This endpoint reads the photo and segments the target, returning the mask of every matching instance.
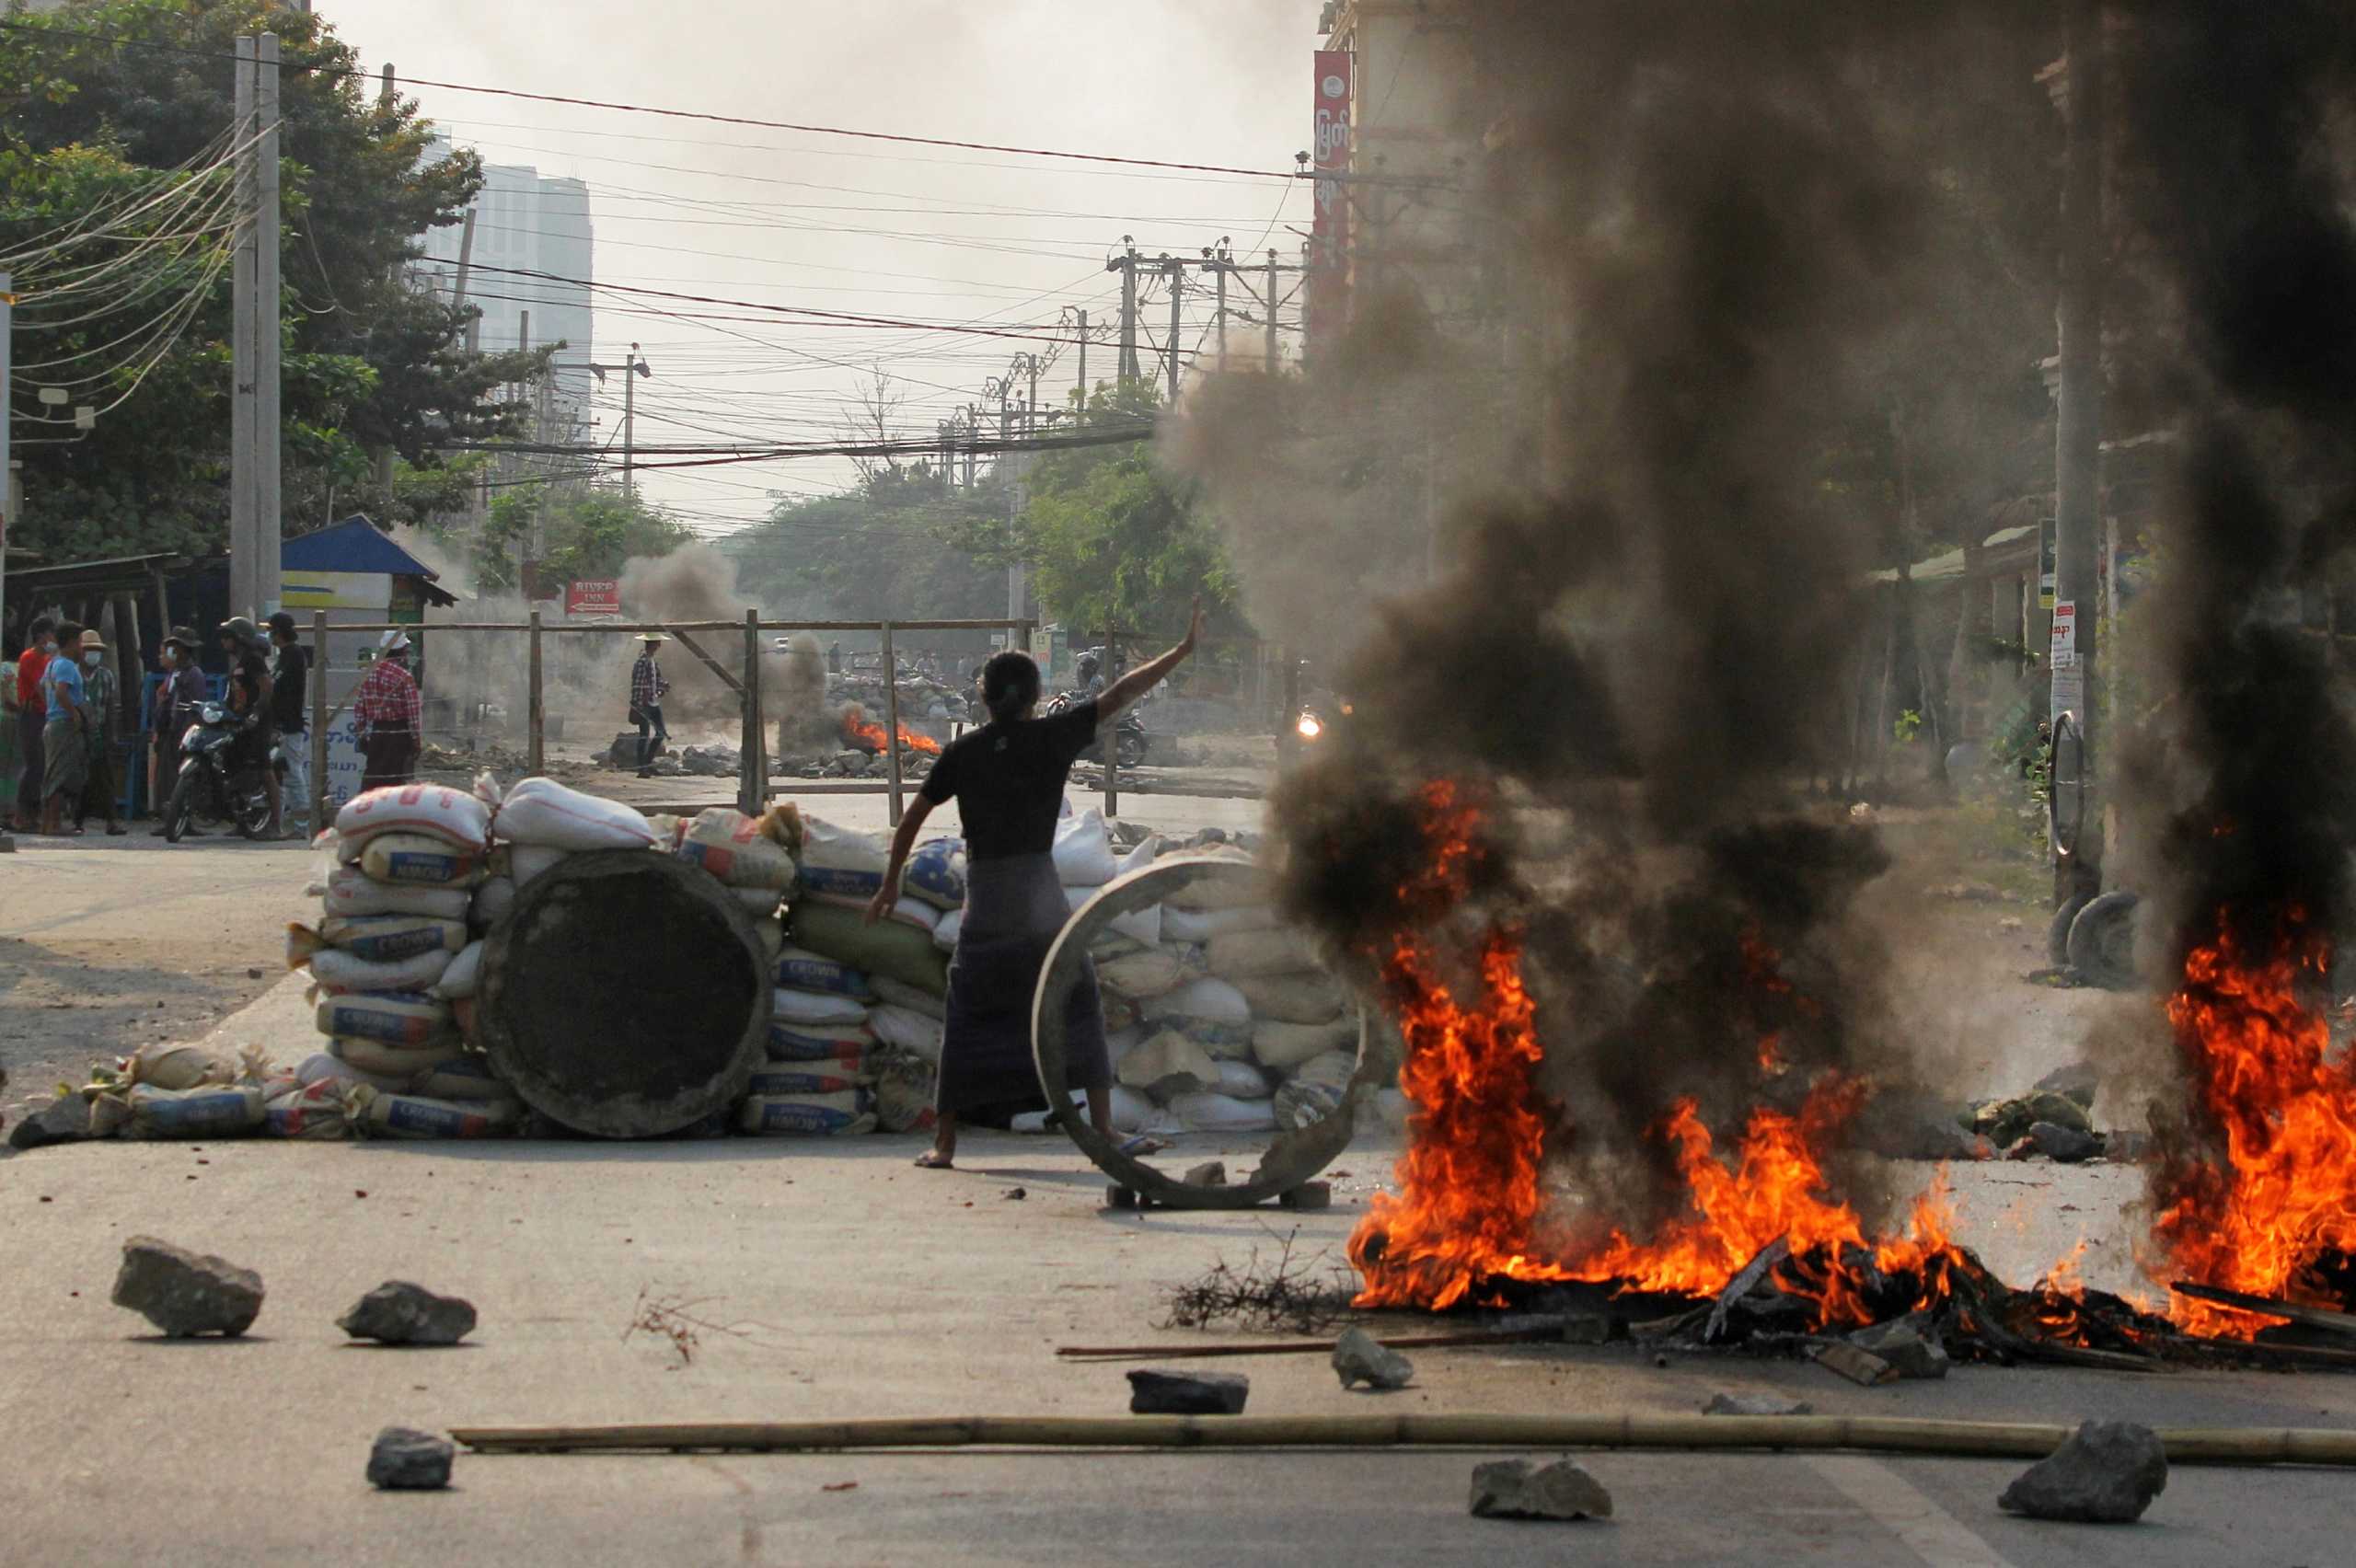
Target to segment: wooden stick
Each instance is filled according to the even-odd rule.
[[[1185,1359],[1329,1353],[1334,1348],[1333,1341],[1254,1342],[1225,1345],[1091,1347],[1062,1346],[1055,1352],[1058,1358],[1096,1361]],[[1561,1323],[1542,1328],[1501,1332],[1379,1338],[1389,1348],[1451,1348],[1560,1342],[1564,1331]]]
[[[2276,1298],[2271,1298],[2192,1282],[2179,1281],[2170,1286],[2174,1293],[2248,1312],[2281,1318],[2311,1327],[2356,1335],[2356,1315]]]
[[[1118,1449],[1356,1447],[1847,1450],[1963,1457],[2037,1458],[2053,1452],[2074,1430],[2067,1425],[1842,1415],[1705,1416],[1676,1414],[1533,1415],[1449,1414],[1152,1417],[986,1416],[804,1422],[456,1428],[450,1435],[477,1453],[772,1452],[1003,1447]],[[2356,1431],[2283,1428],[2176,1427],[2157,1431],[2171,1463],[2356,1465]]]

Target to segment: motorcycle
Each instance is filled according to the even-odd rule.
[[[231,755],[247,722],[220,702],[206,702],[198,709],[197,721],[184,732],[180,744],[181,765],[164,811],[164,836],[169,843],[178,843],[198,821],[228,822],[248,840],[262,838],[270,818],[269,790],[263,770],[248,763],[232,767]],[[273,744],[267,764],[272,771],[284,772],[283,750]]]
[[[1149,753],[1149,740],[1138,704],[1126,709],[1117,717],[1114,727],[1116,754],[1120,767],[1126,768],[1140,766]],[[1091,694],[1084,690],[1074,690],[1058,695],[1045,705],[1045,714],[1052,716],[1091,698]],[[1105,760],[1101,729],[1099,737],[1081,752],[1081,758],[1101,764]]]

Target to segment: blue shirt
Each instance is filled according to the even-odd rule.
[[[81,670],[74,661],[62,655],[53,659],[42,678],[42,686],[47,695],[47,717],[52,720],[66,717],[69,711],[64,699],[68,698],[78,707],[82,702],[85,687]]]

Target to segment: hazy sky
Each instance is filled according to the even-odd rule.
[[[318,7],[373,71],[389,61],[427,115],[493,162],[523,163],[592,184],[597,281],[949,325],[1052,326],[1065,306],[1086,306],[1098,330],[1117,318],[1118,279],[1102,267],[1126,233],[1144,250],[1196,252],[1225,236],[1255,257],[1275,245],[1294,261],[1311,204],[1301,181],[1134,170],[1057,159],[940,149],[538,103],[408,84],[420,78],[818,125],[1281,171],[1308,143],[1316,0],[1124,0],[1117,6],[1034,0],[983,6],[877,0],[842,6],[725,0],[667,7],[635,0],[321,0]],[[640,383],[640,444],[839,439],[855,390],[879,363],[907,399],[895,422],[920,439],[1025,350],[1057,356],[1042,381],[1043,406],[1070,388],[1076,365],[1068,345],[898,328],[821,325],[741,309],[600,297],[595,351],[607,362],[639,340],[655,375]],[[837,458],[648,474],[643,489],[710,534],[766,513],[771,490],[810,494],[841,487],[850,467]],[[1113,371],[1113,345],[1102,336],[1088,351],[1091,381]],[[1194,348],[1212,312],[1190,300],[1183,341]],[[619,425],[618,378],[598,431],[604,440]],[[1149,314],[1157,343],[1167,323],[1166,302]]]

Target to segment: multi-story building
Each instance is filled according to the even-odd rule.
[[[593,274],[594,245],[590,187],[578,179],[543,177],[532,167],[486,164],[483,185],[473,205],[474,225],[467,300],[482,310],[478,344],[485,352],[514,349],[525,342],[525,313],[529,316],[529,346],[544,347],[560,340],[550,383],[550,429],[561,436],[587,425],[594,337]],[[429,231],[418,277],[447,294],[455,289],[464,235],[463,224]],[[447,157],[450,142],[437,135],[430,157]]]

